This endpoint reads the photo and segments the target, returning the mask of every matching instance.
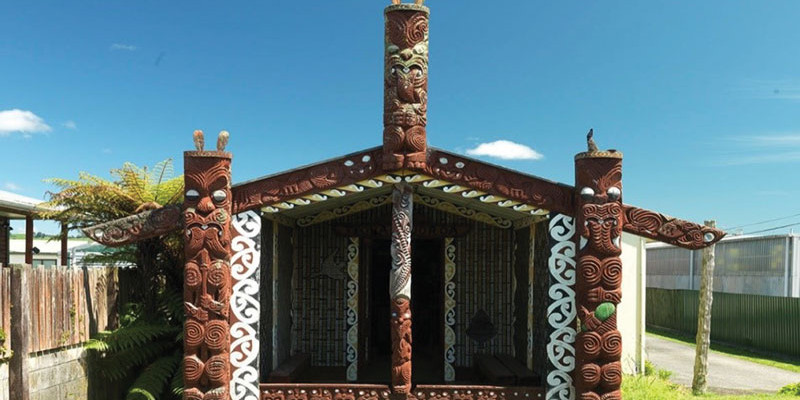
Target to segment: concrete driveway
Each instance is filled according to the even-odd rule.
[[[800,374],[748,361],[714,352],[709,352],[709,363],[708,384],[711,391],[719,393],[775,393],[782,387],[786,385],[800,382]],[[647,359],[658,368],[672,371],[671,381],[691,388],[695,353],[695,346],[662,339],[651,335],[646,335],[646,347]]]

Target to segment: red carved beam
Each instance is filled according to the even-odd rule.
[[[700,249],[710,246],[720,240],[727,234],[722,230],[675,218],[649,210],[623,204],[625,219],[624,228],[626,232],[688,249]]]
[[[422,173],[432,177],[495,195],[501,196],[533,206],[568,215],[574,215],[574,187],[567,185],[561,184],[533,176],[436,149],[432,149],[429,152],[427,166],[416,170]]]
[[[184,152],[185,188],[184,215],[184,247],[186,262],[184,270],[184,305],[186,314],[183,363],[185,400],[229,399],[229,387],[231,376],[229,315],[230,311],[231,283],[230,259],[231,255],[231,215],[232,197],[230,187],[230,174],[231,154],[224,152],[224,140],[217,151],[202,151],[202,132],[197,131],[194,137],[199,151]]]
[[[355,183],[378,175],[382,148],[373,148],[317,164],[240,184],[233,187],[233,213],[236,214],[264,206]]]
[[[181,228],[183,224],[180,206],[167,206],[149,211],[145,211],[134,215],[94,226],[81,229],[85,234],[93,240],[106,246],[115,247],[134,243],[146,239],[166,234]]]
[[[426,136],[427,113],[428,69],[428,39],[429,11],[427,7],[415,4],[394,4],[385,8],[385,52],[383,162],[383,170],[392,171],[404,168],[419,168],[425,166],[427,141]]]
[[[620,388],[622,375],[620,359],[622,350],[621,335],[617,328],[616,311],[621,299],[622,268],[621,253],[621,237],[624,218],[622,202],[622,154],[614,151],[604,152],[598,151],[590,146],[590,152],[577,154],[575,162],[576,184],[579,189],[577,224],[579,235],[576,284],[576,302],[581,325],[576,338],[576,356],[575,385],[578,399],[622,399]]]

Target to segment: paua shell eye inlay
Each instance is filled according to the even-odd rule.
[[[187,191],[186,190],[185,196],[186,200],[193,201],[195,201],[199,199],[199,193],[197,190],[191,189]]]
[[[619,199],[621,195],[621,190],[617,187],[613,186],[609,188],[608,187],[607,193],[609,200],[615,201]]]
[[[581,189],[580,193],[581,197],[588,200],[594,197],[595,193],[593,189],[588,187],[585,187]]]
[[[227,197],[227,193],[223,190],[217,190],[212,193],[212,197],[215,202],[224,202]]]

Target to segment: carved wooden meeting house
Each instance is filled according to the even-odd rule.
[[[113,247],[182,229],[185,249],[184,290],[186,315],[183,358],[185,399],[370,400],[398,398],[470,400],[509,399],[620,399],[622,338],[617,328],[616,308],[621,300],[621,236],[623,231],[694,250],[721,240],[724,232],[623,203],[622,152],[598,150],[589,134],[589,150],[575,155],[575,185],[557,183],[427,146],[428,8],[420,4],[402,4],[397,0],[385,10],[385,79],[383,145],[279,174],[232,185],[231,154],[223,151],[229,134],[221,132],[216,151],[204,150],[202,131],[195,132],[196,151],[185,151],[185,201],[182,207],[165,207],[86,229],[90,238]]]

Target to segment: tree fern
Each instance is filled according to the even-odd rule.
[[[176,351],[170,355],[162,357],[158,359],[146,367],[138,377],[130,388],[125,400],[154,400],[161,399],[167,385],[180,363],[181,357],[180,352]]]

